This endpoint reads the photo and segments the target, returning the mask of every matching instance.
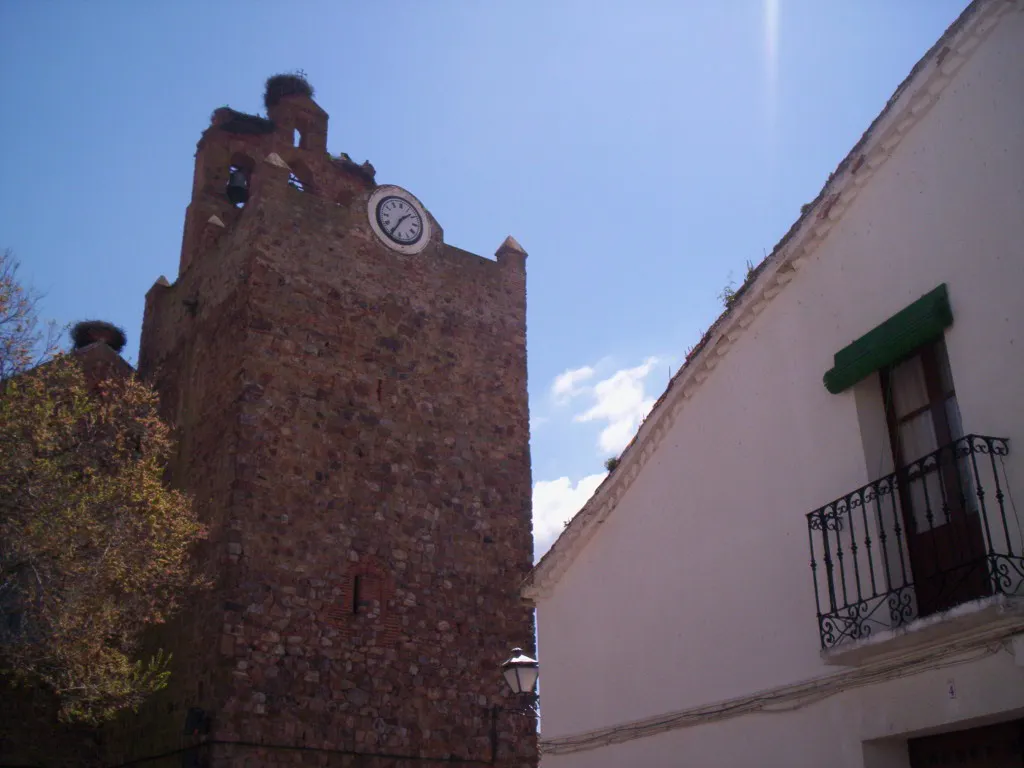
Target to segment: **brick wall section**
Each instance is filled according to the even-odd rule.
[[[196,744],[203,739],[180,735],[187,706],[202,706],[213,718],[204,758],[210,765],[355,765],[351,752],[487,761],[490,757],[490,707],[507,702],[498,667],[512,646],[533,647],[533,615],[517,594],[532,555],[525,333],[525,254],[503,248],[494,262],[446,245],[435,221],[430,246],[416,257],[396,254],[375,240],[365,207],[373,184],[315,150],[282,147],[283,136],[219,136],[210,129],[199,146],[196,188],[183,245],[183,273],[173,286],[156,285],[148,296],[139,371],[154,381],[181,440],[172,480],[194,492],[211,535],[199,556],[217,585],[155,639],[175,651],[175,675],[170,689],[107,735],[111,763]],[[248,205],[222,212],[220,184],[204,181],[242,142],[256,159]],[[535,723],[505,712],[498,717],[499,765],[536,766]],[[316,175],[311,194],[288,186],[286,169],[262,160],[275,145]],[[358,765],[429,765],[390,757]],[[216,213],[226,226],[203,223]]]

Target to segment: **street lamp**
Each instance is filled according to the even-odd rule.
[[[536,687],[539,674],[539,665],[536,659],[531,658],[523,653],[522,648],[512,648],[511,656],[501,665],[502,674],[511,691],[517,706],[508,709],[512,712],[533,717],[538,717]]]
[[[512,648],[512,654],[501,666],[502,673],[513,694],[519,697],[523,695],[533,696],[539,673],[539,665],[536,659],[531,658],[523,653],[522,648]]]
[[[496,764],[498,749],[498,714],[504,712],[538,719],[537,696],[535,691],[539,674],[539,666],[538,661],[524,654],[521,648],[512,648],[511,656],[499,666],[502,674],[512,693],[517,706],[507,707],[497,705],[491,706],[491,765]]]

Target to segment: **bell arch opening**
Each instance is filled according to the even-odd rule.
[[[295,189],[301,192],[315,194],[316,190],[313,175],[301,161],[294,161],[289,163],[291,170],[288,180],[288,184]]]
[[[248,201],[250,185],[255,164],[251,157],[243,154],[236,154],[231,159],[228,169],[228,178],[225,193],[232,205],[237,208],[243,208]]]

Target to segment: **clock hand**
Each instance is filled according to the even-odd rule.
[[[391,229],[388,233],[390,235],[394,233],[397,228],[405,219],[409,218],[413,214],[405,214],[399,218],[395,225]]]

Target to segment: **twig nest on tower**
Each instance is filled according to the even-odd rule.
[[[71,330],[71,336],[75,349],[80,349],[96,342],[103,342],[119,353],[125,345],[127,340],[124,331],[120,328],[108,322],[96,320],[78,322]]]
[[[314,89],[301,72],[292,74],[280,74],[269,77],[266,82],[264,100],[265,107],[269,110],[283,98],[292,95],[300,95],[310,98],[314,96]]]

